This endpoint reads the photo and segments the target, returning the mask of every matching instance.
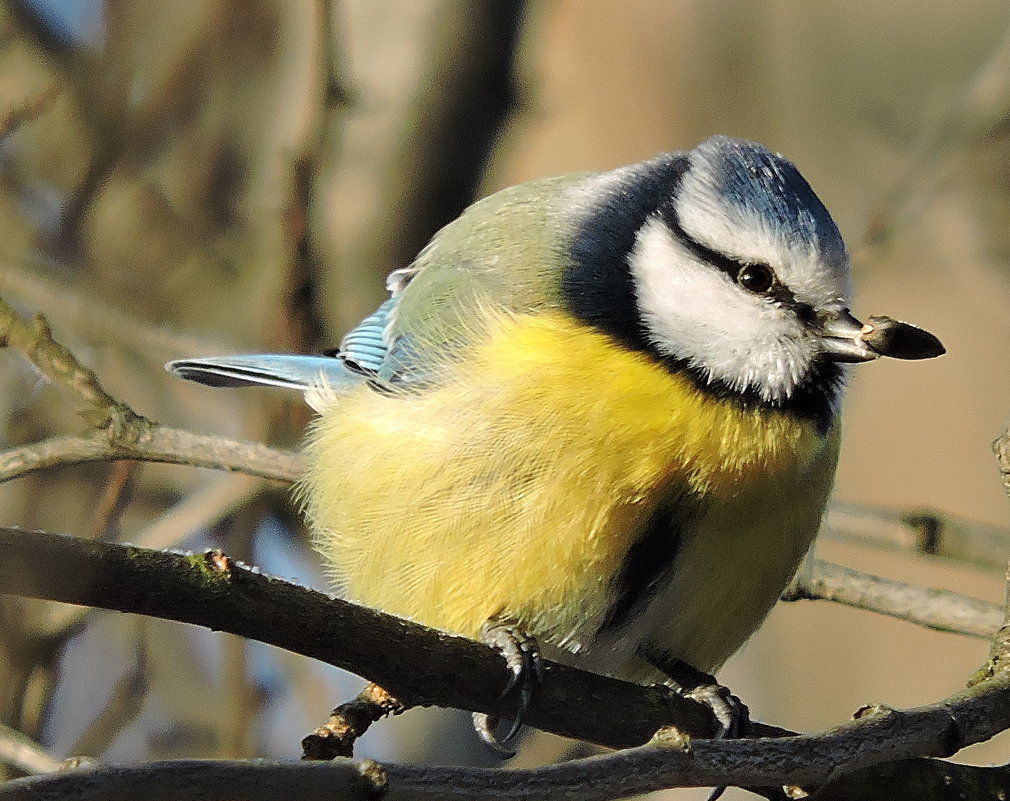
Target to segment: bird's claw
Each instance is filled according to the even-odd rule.
[[[481,641],[501,652],[509,670],[509,676],[502,693],[503,698],[518,689],[519,695],[516,717],[506,735],[499,739],[493,732],[499,722],[498,718],[482,713],[473,713],[473,725],[480,739],[497,755],[506,759],[515,756],[515,752],[504,745],[517,735],[522,726],[523,717],[531,702],[536,688],[543,680],[543,664],[538,642],[535,638],[521,631],[516,624],[500,621],[489,621],[482,626],[480,634]]]
[[[715,739],[733,739],[741,736],[749,727],[749,710],[743,702],[723,685],[714,682],[699,685],[685,691],[683,695],[707,706],[712,712],[719,726]]]

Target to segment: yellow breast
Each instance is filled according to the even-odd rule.
[[[588,645],[613,603],[614,582],[629,548],[658,505],[675,499],[683,507],[685,520],[744,498],[754,501],[756,486],[777,486],[775,502],[794,502],[793,494],[782,490],[816,467],[819,485],[830,484],[836,438],[819,436],[812,425],[788,414],[719,401],[642,354],[633,353],[558,312],[534,316],[490,317],[483,336],[464,359],[440,366],[436,387],[414,394],[379,394],[363,386],[334,396],[312,430],[307,447],[309,468],[300,488],[318,547],[340,593],[349,599],[452,632],[475,637],[482,623],[496,614],[512,618],[542,639],[574,650]],[[807,513],[801,531],[787,534],[802,552],[812,535]],[[818,519],[827,489],[815,487],[814,514]]]

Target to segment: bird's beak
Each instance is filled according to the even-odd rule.
[[[881,356],[909,360],[932,358],[945,354],[945,348],[936,336],[921,328],[883,316],[871,316],[866,324],[859,321],[845,308],[822,320],[820,327],[822,354],[830,360],[851,363],[869,361]]]

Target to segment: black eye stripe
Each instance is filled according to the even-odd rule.
[[[669,204],[660,211],[663,219],[675,236],[693,255],[715,267],[726,274],[735,281],[740,270],[743,265],[738,261],[730,258],[711,249],[697,241],[682,228],[676,210]]]
[[[749,265],[711,249],[696,240],[682,228],[676,211],[672,203],[665,205],[660,211],[661,218],[681,244],[699,259],[708,263],[727,275],[736,283],[741,269]],[[767,268],[773,277],[773,281],[769,290],[761,294],[793,310],[804,304],[799,303],[790,289],[779,281],[775,272],[769,265],[761,265]]]

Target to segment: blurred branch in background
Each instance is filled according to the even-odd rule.
[[[903,175],[871,215],[866,236],[865,246],[883,245],[899,228],[908,227],[910,221],[922,215],[925,205],[935,198],[942,183],[951,179],[953,173],[962,167],[966,157],[971,152],[1008,136],[1007,121],[1010,111],[1010,27],[1008,27],[988,58],[980,65],[977,72],[951,91],[929,121],[921,126],[917,142],[910,149]],[[855,258],[865,258],[865,254],[857,251]]]
[[[226,353],[236,350],[235,345],[215,340],[210,333],[195,334],[164,326],[154,326],[112,304],[68,286],[65,280],[56,279],[40,268],[5,257],[2,261],[4,267],[0,273],[0,295],[16,305],[46,310],[66,330],[73,332],[74,338],[95,344],[128,348],[154,362],[167,361],[183,353],[212,352]]]
[[[1010,549],[1010,529],[986,525],[928,509],[905,511],[832,501],[823,522],[819,538],[923,556],[935,556],[988,571],[1002,574],[1005,568],[1005,557]],[[1010,463],[1004,456],[999,467],[1006,477]],[[1006,441],[1005,437],[994,443],[994,447]]]
[[[312,167],[327,90],[321,60],[333,37],[321,3],[310,2],[211,2],[172,7],[148,0],[90,3],[93,16],[86,36],[71,22],[57,33],[52,24],[56,4],[12,1],[0,4],[0,100],[4,122],[0,160],[0,294],[25,317],[44,306],[60,320],[61,333],[89,368],[99,368],[113,395],[130,398],[144,415],[85,402],[92,428],[75,437],[80,421],[33,369],[8,356],[0,373],[5,477],[22,476],[4,485],[0,505],[6,519],[47,528],[86,527],[130,539],[181,496],[190,496],[204,480],[198,473],[151,465],[124,474],[104,461],[113,455],[185,461],[193,448],[211,455],[215,439],[177,437],[173,426],[151,427],[149,419],[203,421],[197,428],[226,432],[215,462],[245,462],[256,452],[262,473],[290,480],[298,470],[294,455],[236,443],[241,438],[263,441],[267,429],[285,430],[286,407],[247,402],[214,409],[162,376],[161,364],[169,358],[256,343],[289,349],[304,349],[310,334],[299,298],[311,277],[301,249],[307,216],[301,182]],[[99,629],[79,612],[3,599],[0,719],[40,739],[47,724],[50,737],[70,745],[93,711],[83,695],[70,701],[79,710],[60,724],[61,705],[53,702],[69,636]],[[208,708],[214,682],[203,681],[167,701],[164,688],[143,693],[146,718],[135,727],[142,734],[109,747],[158,754],[162,729],[179,731],[174,748],[197,748],[189,711]],[[108,624],[96,652],[106,660],[100,678],[127,672],[139,645],[132,631]],[[151,647],[151,676],[171,675],[161,663],[168,650]],[[82,636],[76,653],[86,652],[94,638]],[[90,4],[64,5],[71,18]],[[221,516],[205,506],[209,526]],[[99,459],[70,468],[54,466]]]
[[[50,773],[61,769],[64,765],[63,761],[53,758],[40,746],[21,733],[7,726],[0,724],[0,763],[5,763],[15,767],[27,774],[44,773]]]
[[[353,77],[337,137],[332,127],[320,154],[319,177],[309,209],[313,253],[326,268],[317,275],[315,306],[332,343],[370,308],[387,273],[408,264],[437,229],[453,219],[474,200],[501,131],[518,108],[514,64],[527,5],[523,0],[472,3],[467,0],[405,3],[352,0],[337,7],[344,67]]]

